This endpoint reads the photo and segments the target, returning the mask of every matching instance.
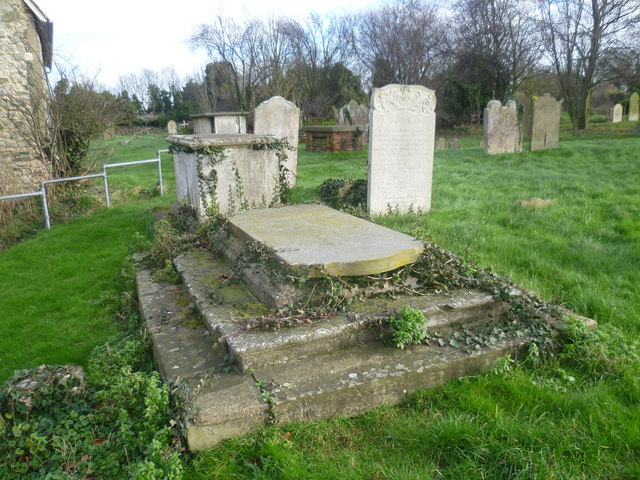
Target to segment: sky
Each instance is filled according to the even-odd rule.
[[[204,52],[191,50],[186,42],[197,25],[211,22],[220,11],[225,15],[258,17],[281,14],[302,17],[308,13],[309,1],[291,0],[114,0],[107,2],[96,2],[89,0],[34,0],[54,24],[54,60],[61,60],[66,69],[76,68],[79,73],[97,81],[99,85],[109,89],[115,88],[120,75],[141,72],[144,68],[158,71],[165,67],[174,66],[178,74],[184,77],[201,71],[208,60]],[[342,12],[347,4],[353,10],[377,4],[377,0],[322,0],[312,5],[317,13]]]

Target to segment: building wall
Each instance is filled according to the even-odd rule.
[[[50,165],[38,145],[43,146],[47,144],[47,123],[48,119],[46,107],[49,93],[42,58],[40,39],[35,28],[35,22],[31,12],[22,0],[0,0],[0,195],[30,192],[38,189],[39,182],[51,177]]]

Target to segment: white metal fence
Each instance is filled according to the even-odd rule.
[[[105,202],[108,209],[110,205],[109,189],[107,172],[109,168],[129,166],[152,163],[157,163],[158,167],[158,183],[160,195],[164,194],[162,174],[162,169],[161,154],[170,152],[168,150],[157,150],[157,158],[152,159],[103,165],[103,169],[102,173],[48,180],[41,182],[39,191],[27,193],[4,196],[0,196],[0,200],[6,200],[40,196],[42,201],[45,226],[48,230],[51,226],[51,223],[48,206],[46,185],[56,183],[101,177],[103,178]]]

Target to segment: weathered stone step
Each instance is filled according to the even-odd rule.
[[[181,286],[153,281],[150,271],[139,266],[136,277],[141,317],[146,330],[150,333],[155,361],[162,376],[167,379],[184,381],[190,386],[196,385],[223,361],[224,352],[215,348],[215,342],[200,316],[193,307],[188,294]]]
[[[431,293],[423,296],[414,296],[402,295],[392,299],[369,299],[354,305],[348,315],[338,315],[306,325],[280,329],[276,331],[238,331],[227,338],[229,352],[234,355],[239,366],[244,371],[270,365],[290,363],[299,359],[354,345],[361,345],[382,339],[384,332],[381,327],[390,314],[399,311],[404,304],[420,310],[426,315],[428,333],[440,333],[460,325],[471,326],[494,321],[500,316],[501,305],[495,302],[491,296],[485,293],[466,290],[457,290],[446,294]]]
[[[214,257],[212,253],[206,250],[197,249],[179,256],[174,260],[174,264],[181,277],[185,287],[203,318],[205,324],[216,341],[221,339],[225,340],[241,331],[241,324],[252,318],[258,317],[268,312],[265,306],[260,303],[246,288],[221,259]]]
[[[198,394],[194,402],[196,416],[187,426],[187,439],[191,450],[209,448],[227,438],[245,434],[264,425],[269,420],[281,425],[294,421],[314,421],[338,416],[354,416],[374,409],[384,404],[391,405],[403,403],[414,390],[435,387],[455,378],[477,374],[490,368],[498,358],[511,352],[518,347],[518,342],[512,341],[476,350],[471,353],[460,350],[422,345],[402,350],[376,343],[329,352],[324,355],[291,364],[266,367],[256,370],[252,376],[226,376]],[[257,387],[256,379],[262,383],[262,391]]]
[[[271,409],[277,423],[281,425],[291,421],[309,421],[327,419],[336,416],[355,416],[371,410],[381,405],[395,405],[404,402],[412,392],[418,389],[433,388],[453,379],[480,373],[489,369],[497,359],[513,351],[525,341],[520,339],[516,341],[505,341],[492,347],[486,347],[470,352],[462,350],[422,345],[403,350],[379,344],[370,344],[361,348],[354,347],[340,351],[329,352],[325,355],[290,365],[279,365],[256,370],[254,377],[272,383],[271,397],[272,405]]]

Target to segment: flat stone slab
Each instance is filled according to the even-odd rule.
[[[424,248],[420,241],[407,235],[327,207],[322,205],[295,205],[279,208],[253,210],[239,213],[229,218],[229,224],[236,237],[247,242],[258,241],[274,249],[277,257],[292,269],[307,274],[311,277],[333,276],[355,276],[376,274],[392,270],[416,261]]]

